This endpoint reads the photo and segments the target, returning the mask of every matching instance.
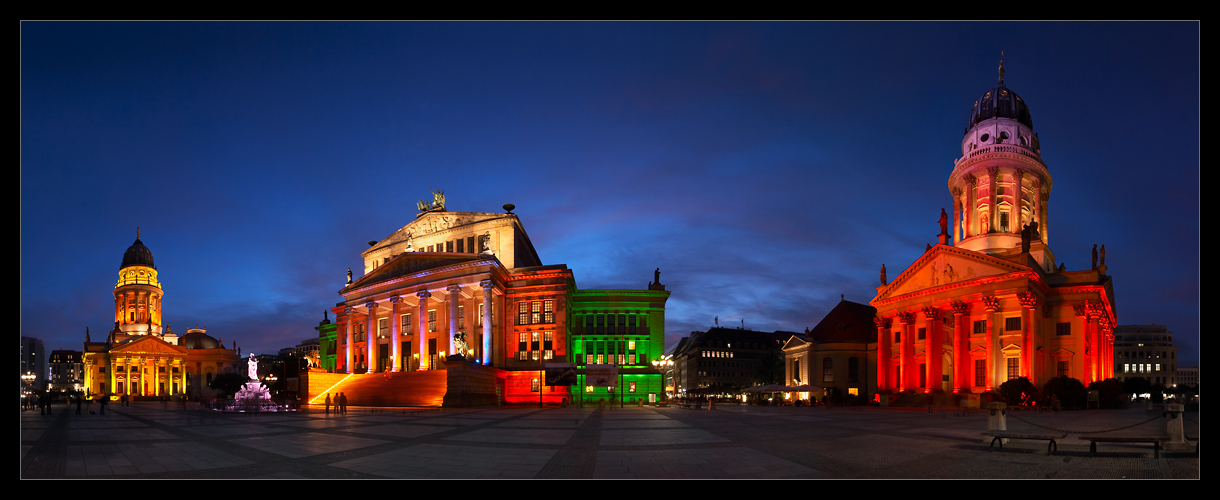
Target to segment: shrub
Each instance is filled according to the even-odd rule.
[[[1042,391],[1043,393],[1044,404],[1050,405],[1052,397],[1057,397],[1063,408],[1070,409],[1084,409],[1087,403],[1087,391],[1082,383],[1077,379],[1065,376],[1061,376],[1050,379],[1044,386]]]
[[[1027,406],[1033,404],[1037,397],[1037,390],[1027,377],[1019,377],[1005,382],[999,387],[999,391],[1002,398],[1009,406]]]

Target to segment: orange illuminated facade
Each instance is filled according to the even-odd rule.
[[[878,390],[885,392],[899,391],[977,393],[993,390],[1007,380],[1024,376],[1039,386],[1055,376],[1069,376],[1087,384],[1113,376],[1113,330],[1117,323],[1112,280],[1106,273],[1103,245],[1099,260],[1095,247],[1091,268],[1071,271],[1057,264],[1047,242],[1048,204],[1053,182],[1040,153],[1040,143],[1025,102],[1003,84],[1003,64],[999,83],[975,102],[962,144],[962,157],[957,160],[947,183],[953,202],[952,217],[942,210],[940,240],[890,282],[883,267],[876,297],[870,303],[876,310]]]

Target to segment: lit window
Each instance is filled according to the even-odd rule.
[[[406,334],[411,332],[411,314],[402,314],[401,317],[401,329],[402,333]]]
[[[531,379],[531,392],[539,392],[539,379],[535,378]]]
[[[518,312],[517,325],[524,325],[528,324],[529,319],[528,302],[518,302]]]
[[[1019,358],[1013,357],[1011,358],[1006,358],[1007,362],[1007,371],[1008,379],[1011,380],[1020,377],[1019,362]]]
[[[554,313],[553,300],[544,300],[543,303],[543,314],[544,312],[543,322],[548,324],[555,323],[554,317]]]
[[[1005,318],[1005,331],[1017,331],[1021,330],[1021,317],[1012,317],[1010,318]]]
[[[629,341],[628,342],[628,349],[634,351],[636,348],[636,342],[633,340]]]
[[[586,363],[589,364],[594,364],[594,355],[592,354],[587,354],[586,357]]]
[[[459,305],[457,309],[458,309],[457,325],[458,329],[465,329],[464,323],[464,319],[465,315],[464,310],[464,306]]]
[[[437,317],[436,310],[428,310],[428,332],[437,332]]]

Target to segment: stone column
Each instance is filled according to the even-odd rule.
[[[996,314],[1000,312],[1000,302],[997,296],[984,296],[982,299],[987,312],[986,319],[987,323],[986,344],[986,385],[985,389],[989,391],[996,387],[996,358],[998,354],[998,343],[995,320]]]
[[[914,324],[916,320],[916,316],[914,312],[900,312],[899,317],[903,324],[902,331],[902,336],[900,346],[900,354],[901,372],[898,376],[899,390],[906,390],[914,387],[912,380],[912,374],[918,373],[916,369],[912,367],[914,355],[913,350],[913,338]]]
[[[1046,214],[1048,210],[1049,198],[1049,192],[1043,192],[1041,202],[1042,210],[1039,229],[1044,243],[1049,244],[1048,228],[1049,226],[1049,219]]]
[[[449,323],[448,342],[449,347],[448,354],[456,354],[456,345],[454,337],[457,334],[458,304],[460,297],[459,293],[461,288],[459,285],[450,285],[445,288],[448,293],[449,313]],[[467,353],[460,353],[464,355]]]
[[[419,334],[417,339],[419,344],[419,354],[420,360],[419,369],[422,370],[434,368],[428,365],[427,340],[428,335],[427,326],[427,300],[432,294],[426,290],[417,291],[418,303],[418,316]]]
[[[923,310],[927,332],[925,341],[926,377],[927,384],[925,389],[929,392],[942,387],[942,349],[942,311],[934,307],[925,307]]]
[[[954,243],[956,244],[960,242],[962,238],[962,199],[961,201],[962,189],[956,186],[951,189],[953,203],[952,205],[954,210],[953,221],[953,229]]]
[[[1089,312],[1089,323],[1091,327],[1091,332],[1090,332],[1092,371],[1093,380],[1104,380],[1103,369],[1102,355],[1104,355],[1104,349],[1102,345],[1101,321],[1104,316],[1104,311],[1101,303],[1090,302],[1086,301]]]
[[[379,306],[375,301],[369,300],[365,305],[368,311],[368,315],[366,319],[366,362],[367,366],[366,373],[375,373],[375,368],[377,357],[377,347],[379,343],[376,321],[376,310]]]
[[[1037,304],[1037,295],[1031,291],[1017,293],[1023,309],[1023,334],[1022,351],[1024,362],[1023,374],[1036,386],[1041,385],[1041,375],[1037,369],[1038,327],[1036,322]]]
[[[493,282],[490,280],[483,280],[479,283],[483,290],[483,328],[482,351],[482,365],[491,365],[492,314],[493,312],[492,300],[493,288]]]
[[[400,350],[400,340],[401,320],[399,312],[399,303],[401,299],[399,295],[394,295],[389,298],[391,305],[390,321],[391,337],[390,341],[391,343],[390,349],[391,355],[391,372],[399,372],[402,361]]]
[[[989,219],[987,228],[982,228],[981,232],[986,233],[992,232],[998,226],[997,215],[997,205],[998,201],[996,192],[998,184],[998,179],[999,171],[998,167],[988,167],[989,181],[989,192],[988,196],[989,204],[988,209]]]
[[[1020,234],[1024,220],[1022,216],[1024,203],[1023,194],[1023,180],[1026,172],[1022,169],[1015,169],[1013,176],[1014,189],[1012,206],[1015,207],[1016,213],[1010,216],[1010,220],[1009,233]]]
[[[1044,235],[1042,216],[1042,194],[1041,189],[1042,183],[1040,177],[1034,173],[1030,180],[1031,186],[1033,189],[1033,199],[1032,203],[1033,211],[1033,220],[1039,223],[1039,235]],[[1044,236],[1042,236],[1041,241],[1045,242]]]
[[[967,189],[966,210],[966,238],[976,235],[977,233],[976,225],[977,217],[977,179],[973,174],[969,174],[965,177],[968,183]]]
[[[348,306],[344,308],[345,314],[345,336],[346,340],[345,351],[345,372],[349,374],[354,373],[353,368],[353,363],[354,319],[354,307]]]
[[[894,382],[890,376],[892,370],[891,357],[892,359],[891,342],[889,331],[892,325],[892,318],[873,317],[877,330],[877,383],[879,391],[891,391],[895,389]]]
[[[953,392],[958,393],[969,392],[970,385],[968,378],[970,371],[967,366],[969,342],[969,333],[968,329],[970,304],[957,300],[951,304],[955,320],[953,347]]]

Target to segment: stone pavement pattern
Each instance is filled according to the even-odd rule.
[[[655,479],[978,478],[1199,478],[1199,462],[1194,452],[1164,452],[1155,460],[1150,445],[1100,444],[1098,457],[1088,457],[1088,444],[1077,433],[1135,426],[1127,431],[1156,432],[1165,426],[1158,412],[1140,409],[1075,412],[1012,412],[1007,424],[1010,430],[1037,430],[1041,426],[1075,432],[1060,442],[1057,456],[1046,455],[1046,442],[1012,441],[1001,451],[987,451],[985,411],[968,414],[872,408],[779,408],[721,405],[715,411],[668,408],[585,408],[355,409],[343,416],[314,411],[283,414],[228,414],[135,402],[129,406],[109,405],[106,415],[74,415],[75,407],[56,407],[52,417],[25,410],[21,415],[21,478],[275,478],[348,479],[371,478],[447,479],[472,478],[507,479],[552,478]],[[1186,413],[1187,435],[1198,436],[1198,413]]]

